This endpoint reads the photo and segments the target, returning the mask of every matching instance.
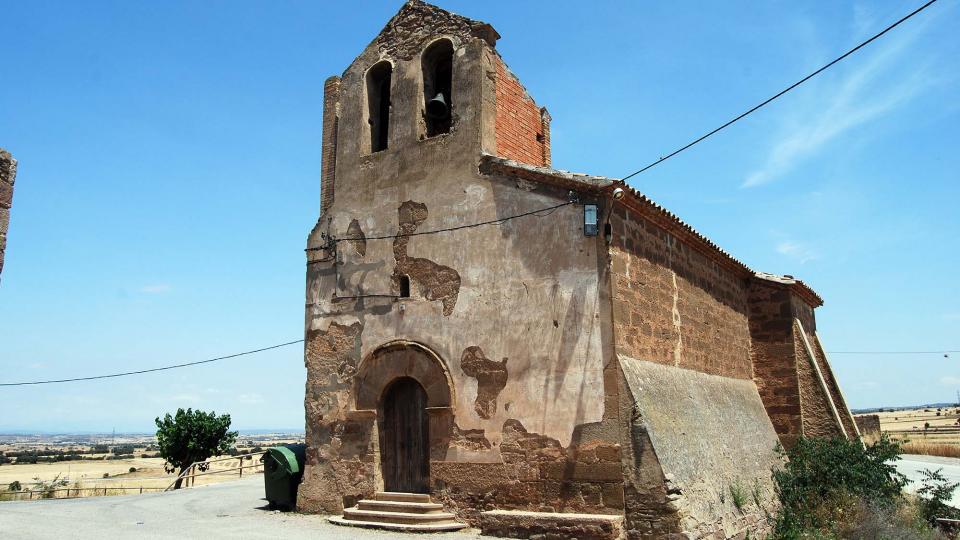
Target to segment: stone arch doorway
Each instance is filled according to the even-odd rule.
[[[424,345],[408,341],[396,341],[385,344],[363,359],[354,378],[354,392],[357,410],[377,417],[378,449],[381,466],[379,484],[387,491],[428,493],[430,489],[429,462],[445,460],[453,421],[452,407],[454,390],[449,372],[440,357]]]
[[[402,377],[392,381],[383,394],[378,409],[378,427],[383,481],[385,490],[392,492],[429,493],[429,422],[427,412],[427,395],[423,388],[414,378]]]

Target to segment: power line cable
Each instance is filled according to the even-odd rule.
[[[960,350],[943,350],[941,351],[837,351],[829,352],[829,354],[949,354],[960,353]]]
[[[936,2],[938,0],[929,0],[928,2],[871,37],[830,62],[759,104],[693,141],[632,173],[622,178],[623,181],[638,175],[697,144],[754,112],[780,97],[864,47]]]
[[[82,377],[63,379],[19,382],[5,383],[0,383],[0,387],[6,387],[47,384],[84,381],[120,377],[148,373],[192,366],[219,361],[262,352],[304,342],[302,339],[297,340],[248,351],[233,354],[204,360],[148,369],[95,376]]]
[[[534,215],[541,217],[548,215],[557,209],[577,203],[577,199],[553,206],[530,211],[506,217],[480,222],[440,229],[408,233],[402,233],[378,235],[374,236],[362,236],[339,238],[331,238],[330,240],[335,243],[343,241],[364,240],[378,240],[427,235],[442,233],[495,224],[501,224],[514,219]],[[327,249],[330,246],[319,246],[321,247],[306,248],[305,251],[311,251]],[[546,212],[546,214],[541,215],[539,214]]]
[[[292,341],[252,350],[204,360],[148,369],[102,375],[62,379],[0,383],[0,387],[8,387],[86,381],[135,375],[168,370],[204,364],[263,352],[299,343],[304,343],[303,339]],[[828,354],[873,354],[877,355],[886,354],[947,354],[960,353],[960,350],[944,350],[942,351],[828,351]]]

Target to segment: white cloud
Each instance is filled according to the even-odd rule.
[[[960,386],[960,377],[954,376],[944,376],[939,379],[940,384],[948,386]]]
[[[260,404],[265,402],[264,398],[260,394],[254,393],[249,393],[247,394],[241,394],[237,396],[237,400],[241,403],[248,404]]]
[[[160,283],[154,284],[145,285],[138,290],[143,293],[150,294],[161,294],[169,292],[172,290],[172,286],[168,284],[164,283]]]
[[[922,24],[915,24],[911,30],[901,29],[874,45],[878,47],[871,55],[868,48],[858,54],[868,53],[867,58],[853,56],[843,62],[856,66],[839,76],[829,76],[829,71],[820,75],[815,84],[809,84],[804,90],[813,93],[812,99],[802,100],[792,99],[793,107],[785,120],[781,135],[773,139],[763,164],[747,176],[740,187],[754,187],[768,183],[790,172],[803,160],[813,157],[825,146],[851,130],[877,119],[905,104],[931,86],[935,81],[928,64],[916,61],[904,53],[918,32],[922,31]]]
[[[819,254],[814,250],[805,244],[791,241],[783,241],[776,245],[776,251],[782,255],[789,257],[798,261],[802,264],[815,259],[819,258]]]

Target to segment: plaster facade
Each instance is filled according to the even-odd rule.
[[[307,464],[297,503],[302,511],[336,513],[385,488],[383,470],[396,464],[380,443],[386,427],[381,409],[386,390],[396,380],[413,379],[424,392],[430,495],[465,522],[507,535],[543,534],[562,515],[592,515],[589,535],[622,534],[631,538],[732,538],[763,530],[762,509],[771,504],[770,468],[778,465],[773,447],[816,423],[818,436],[834,423],[839,434],[849,414],[816,336],[812,312],[820,298],[802,283],[771,282],[734,259],[670,213],[616,180],[550,170],[549,114],[529,96],[495,50],[497,34],[490,26],[411,0],[342,74],[325,83],[320,217],[308,239],[305,322]],[[427,112],[434,83],[428,79],[426,50],[452,50],[452,86],[443,97],[450,113],[439,133]],[[728,492],[733,488],[757,492],[756,509],[735,509]],[[585,208],[597,205],[600,234],[585,234]],[[798,332],[816,344],[805,364],[797,342]],[[603,516],[618,516],[623,526],[607,526]],[[627,190],[622,200],[610,196],[616,187]],[[513,522],[512,511],[528,512]]]

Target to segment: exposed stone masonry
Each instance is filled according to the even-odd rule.
[[[467,376],[477,378],[477,397],[475,403],[475,412],[482,418],[489,419],[497,408],[497,397],[506,385],[508,374],[506,365],[508,359],[506,358],[499,362],[487,358],[479,346],[471,346],[464,350],[461,360],[461,368]]]
[[[744,379],[751,378],[750,337],[747,324],[746,287],[742,278],[678,241],[669,233],[624,207],[616,207],[611,218],[613,230],[612,260],[614,325],[618,350],[631,357],[708,373]]]
[[[7,241],[7,236],[11,211],[14,185],[17,169],[17,161],[5,150],[0,147],[0,272],[2,272],[4,261],[4,257]]]
[[[443,315],[450,316],[458,299],[461,280],[459,274],[452,268],[438,264],[428,259],[409,256],[407,251],[411,236],[427,218],[428,212],[425,204],[406,200],[399,208],[399,229],[393,247],[396,264],[394,272],[394,282],[398,291],[400,276],[405,275],[418,286],[420,292],[428,301],[440,300],[443,306]]]

